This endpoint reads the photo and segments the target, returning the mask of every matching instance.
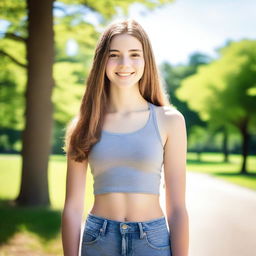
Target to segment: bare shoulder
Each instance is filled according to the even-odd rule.
[[[171,130],[178,126],[181,126],[185,124],[185,119],[182,113],[173,106],[172,105],[170,106],[156,106],[156,109],[158,117],[161,121],[163,127],[167,134]]]
[[[165,146],[168,139],[169,138],[173,135],[175,136],[179,133],[184,133],[185,125],[185,121],[183,116],[181,112],[176,109],[173,105],[169,106],[156,106],[155,104],[155,109],[157,120],[157,121],[162,142],[162,144]]]

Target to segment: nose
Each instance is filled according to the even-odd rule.
[[[124,56],[120,58],[119,61],[119,65],[122,66],[129,66],[130,64],[130,59],[127,57]]]

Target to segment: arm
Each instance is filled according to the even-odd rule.
[[[164,174],[166,189],[166,211],[168,224],[170,233],[170,237],[173,256],[188,256],[189,238],[189,234],[188,215],[186,207],[185,198],[186,174],[186,164],[187,142],[185,121],[183,116],[178,110],[169,110],[166,114],[167,140],[165,145],[164,162]]]
[[[80,235],[82,219],[84,208],[84,197],[86,177],[87,168],[88,164],[87,160],[80,163],[73,160],[67,157],[67,166],[66,189],[66,195],[65,200],[64,209],[62,213],[62,221],[61,226],[62,232],[62,241],[64,256],[78,256],[79,253]]]

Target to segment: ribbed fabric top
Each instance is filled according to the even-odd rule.
[[[93,189],[94,187],[94,194],[100,194],[112,192],[139,193],[159,194],[162,165],[163,165],[163,147],[157,123],[155,109],[155,105],[148,102],[150,113],[147,122],[143,128],[129,133],[114,133],[103,130],[102,131],[100,140],[95,144],[93,146],[88,156],[88,159],[94,180]]]

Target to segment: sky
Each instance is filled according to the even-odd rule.
[[[199,51],[216,58],[216,49],[224,45],[227,40],[240,40],[245,38],[252,39],[256,39],[256,0],[216,0],[212,1],[202,0],[176,0],[175,2],[154,11],[149,12],[137,4],[133,5],[130,9],[129,13],[129,17],[137,20],[143,27],[150,38],[157,64],[167,61],[174,65],[179,64],[185,64],[188,60],[189,55],[196,51]],[[116,19],[122,18],[118,15]]]

